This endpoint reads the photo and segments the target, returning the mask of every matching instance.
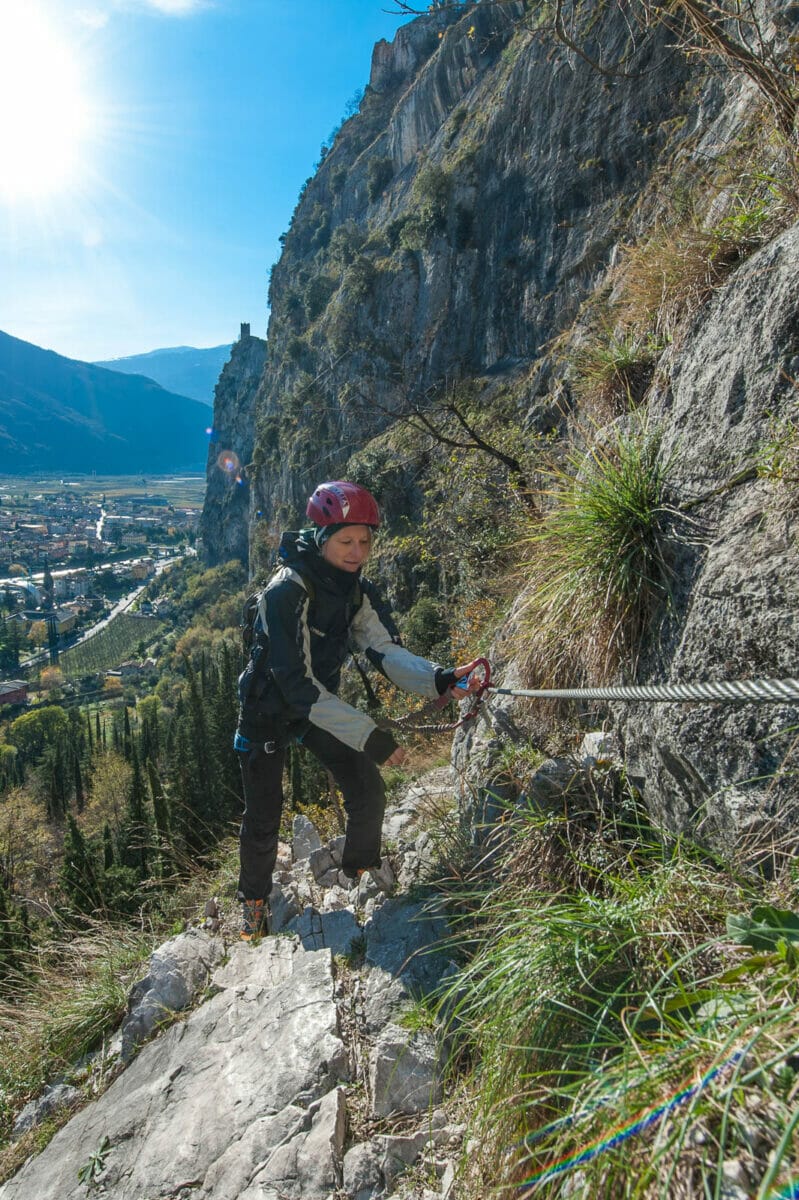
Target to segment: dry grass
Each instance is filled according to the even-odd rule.
[[[599,425],[634,410],[642,404],[653,376],[657,359],[663,348],[662,343],[649,333],[618,332],[603,326],[577,349],[572,359],[575,376],[574,389],[581,403],[581,410]]]
[[[618,269],[616,290],[620,298],[614,309],[614,319],[632,340],[653,337],[662,344],[672,340],[737,266],[789,224],[797,212],[782,180],[760,172],[742,178],[728,197],[724,214],[713,219],[693,208],[676,218],[659,224],[642,243],[627,248]]]
[[[3,979],[4,999],[0,1006],[0,1042],[4,1048],[0,1068],[0,1183],[14,1173],[30,1154],[43,1148],[56,1130],[70,1117],[69,1109],[61,1111],[14,1142],[8,1141],[13,1122],[28,1100],[40,1094],[45,1084],[61,1076],[80,1090],[87,1101],[108,1087],[118,1068],[117,1060],[106,1056],[102,1049],[123,1016],[130,985],[144,974],[144,967],[152,951],[170,936],[201,920],[207,898],[234,894],[238,846],[231,841],[220,848],[218,864],[199,871],[162,899],[162,907],[133,928],[99,921],[78,933],[66,926],[54,910],[49,915],[54,934],[29,954],[16,976]],[[82,1066],[81,1060],[93,1051],[95,1055]]]

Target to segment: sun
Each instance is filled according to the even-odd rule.
[[[44,198],[64,190],[77,180],[81,160],[81,152],[91,130],[91,111],[84,92],[79,63],[75,54],[28,0],[3,0],[0,10],[0,200],[8,204]]]

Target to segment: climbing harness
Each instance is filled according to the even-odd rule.
[[[490,686],[486,689],[492,694],[537,699],[633,700],[666,702],[717,701],[725,702],[738,701],[782,702],[799,700],[799,679],[774,680],[765,679],[747,681],[691,683],[563,689],[515,689]]]
[[[440,710],[457,697],[452,694],[460,686],[466,686],[461,681],[445,693],[416,711],[401,718],[390,718],[386,717],[374,718],[379,728],[434,734],[451,732],[467,724],[476,717],[485,696],[490,687],[491,669],[487,658],[475,659],[475,670],[481,669],[483,673],[482,681],[478,690],[472,694],[472,701],[470,707],[457,721],[446,723],[416,724],[420,718]]]

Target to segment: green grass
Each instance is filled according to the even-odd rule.
[[[461,897],[463,917],[449,950],[460,957],[459,973],[447,981],[439,1006],[454,1047],[451,1084],[469,1117],[472,1152],[460,1163],[463,1192],[487,1197],[578,1196],[662,1200],[722,1197],[723,1164],[738,1161],[754,1197],[765,1200],[799,1176],[799,974],[796,951],[787,946],[754,954],[726,934],[726,917],[747,912],[758,891],[692,847],[657,843],[629,797],[623,821],[603,801],[558,817],[517,814],[507,854],[486,878]]]
[[[533,586],[526,608],[525,635],[531,637],[539,659],[535,673],[539,679],[559,675],[576,680],[585,669],[592,678],[605,677],[623,661],[635,663],[641,639],[669,598],[669,549],[675,514],[666,501],[670,461],[661,455],[659,433],[639,425],[591,448],[584,456],[574,451],[564,464],[551,470],[550,507],[528,538],[530,557],[527,568]]]
[[[771,437],[761,449],[757,461],[757,472],[760,478],[768,479],[776,490],[778,499],[777,504],[778,508],[785,511],[795,509],[799,500],[799,415],[795,413],[772,423]]]
[[[119,667],[121,663],[137,655],[137,648],[142,641],[149,646],[167,627],[167,623],[156,619],[136,617],[128,613],[120,613],[102,630],[84,643],[62,652],[59,658],[59,665],[66,679]]]
[[[584,405],[599,418],[614,417],[637,408],[642,401],[653,374],[655,362],[665,346],[652,335],[629,332],[617,334],[602,329],[595,337],[577,351],[574,362],[576,372],[575,387]]]

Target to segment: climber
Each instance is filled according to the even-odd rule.
[[[378,765],[399,765],[407,753],[367,715],[337,697],[340,674],[351,645],[364,651],[372,664],[401,689],[431,698],[447,695],[460,679],[458,699],[479,688],[479,680],[471,675],[476,663],[445,669],[403,648],[393,619],[373,584],[361,574],[381,518],[375,498],[359,484],[337,480],[317,486],[305,509],[313,528],[282,534],[278,555],[283,563],[256,599],[250,660],[239,679],[239,717],[235,740],[242,772],[245,809],[240,831],[239,899],[242,903],[241,937],[247,940],[268,930],[268,909],[283,801],[282,780],[286,747],[296,741],[309,749],[331,773],[342,793],[347,819],[341,871],[351,880],[365,870],[379,868],[385,791]]]

